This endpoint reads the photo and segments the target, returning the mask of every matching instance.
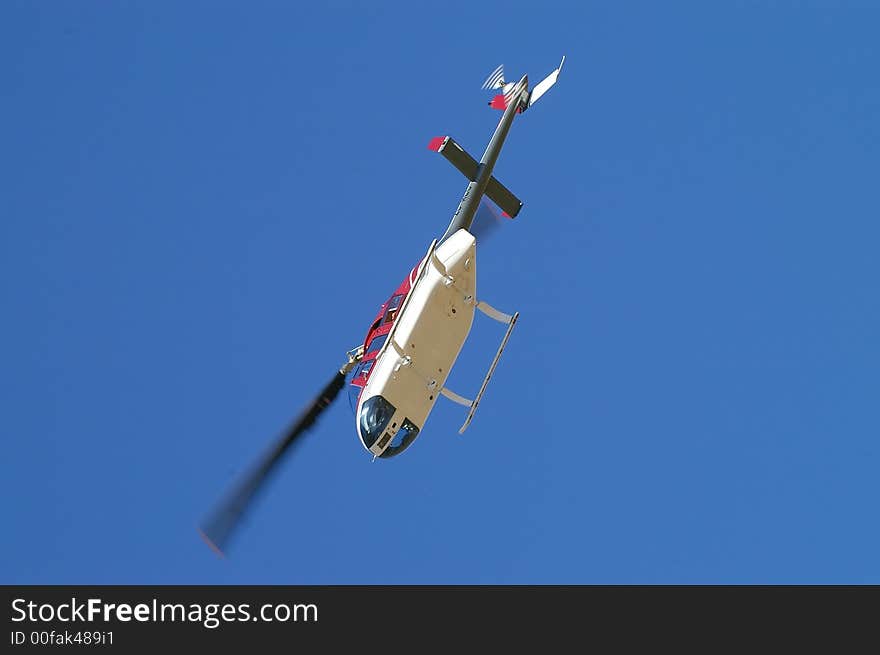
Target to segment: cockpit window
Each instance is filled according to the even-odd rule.
[[[403,294],[397,294],[390,299],[382,323],[384,325],[393,322],[395,319],[403,298]]]
[[[361,362],[355,369],[352,378],[353,385],[356,381],[360,382],[359,386],[363,386],[368,378],[373,365],[375,362],[375,358]]]
[[[366,447],[370,448],[380,436],[395,412],[395,408],[383,396],[374,396],[365,400],[362,405],[359,420],[361,437]]]
[[[373,353],[379,351],[382,347],[387,339],[387,334],[381,335],[374,338],[372,340],[365,349],[365,353]]]
[[[415,426],[407,417],[404,421],[399,430],[395,435],[388,447],[379,456],[385,458],[392,457],[400,453],[410,445],[419,433],[419,428]]]

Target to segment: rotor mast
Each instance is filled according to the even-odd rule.
[[[454,233],[463,228],[469,230],[488,183],[492,177],[493,169],[515,116],[521,106],[524,91],[528,88],[528,76],[524,75],[510,95],[510,100],[479,162],[476,177],[468,185],[445,233],[440,240],[441,243]]]

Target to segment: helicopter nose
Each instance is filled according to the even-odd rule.
[[[359,435],[365,447],[370,450],[382,434],[396,411],[395,407],[380,394],[367,399],[362,403],[358,419],[358,427]]]

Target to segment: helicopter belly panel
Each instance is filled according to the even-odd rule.
[[[419,429],[428,417],[464,344],[473,323],[476,288],[475,238],[463,228],[447,239],[434,251],[401,310],[383,353],[378,358],[362,396],[362,402],[375,395],[382,396],[396,409],[383,435],[369,450],[378,456],[395,443],[395,436],[407,419]]]

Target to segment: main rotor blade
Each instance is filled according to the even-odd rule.
[[[273,444],[245,477],[240,481],[199,530],[202,536],[215,552],[222,555],[227,542],[253,498],[282,458],[299,436],[308,430],[315,422],[319,416],[331,403],[345,384],[345,374],[338,372],[311,404],[279,439]]]

